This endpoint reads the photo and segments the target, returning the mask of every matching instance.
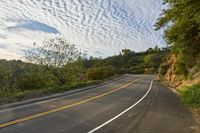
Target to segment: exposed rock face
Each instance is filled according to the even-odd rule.
[[[182,83],[179,87],[178,85],[178,88],[181,88],[185,86],[190,86],[194,84],[200,83],[200,72],[199,72],[195,74],[194,74],[191,80],[186,80],[183,82]]]
[[[164,78],[169,81],[174,81],[176,79],[175,68],[175,63],[177,59],[175,55],[174,54],[169,56],[166,58],[166,65],[170,66],[169,67],[166,74],[165,74]]]
[[[175,72],[175,64],[177,60],[177,56],[174,54],[167,56],[165,60],[166,61],[162,64],[164,67],[165,70],[166,68],[166,72],[163,76],[163,78],[167,81],[169,85],[174,87],[178,89],[183,88],[185,86],[191,86],[193,84],[199,83],[200,81],[200,72],[195,74],[190,71],[191,75],[192,73],[191,79],[187,80],[182,76],[177,75]]]

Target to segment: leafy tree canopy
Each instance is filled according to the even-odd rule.
[[[29,62],[43,66],[50,72],[54,75],[61,84],[65,84],[67,81],[67,77],[72,77],[76,75],[77,75],[77,71],[78,72],[82,71],[83,65],[81,62],[84,54],[81,53],[75,46],[76,45],[71,44],[63,38],[59,37],[54,38],[50,39],[43,41],[43,42],[41,46],[36,46],[36,44],[34,44],[35,47],[25,52],[25,57]],[[75,66],[79,65],[78,66],[78,67]],[[76,74],[74,73],[75,72],[76,72]]]
[[[163,10],[163,14],[162,15],[158,20],[155,26],[156,26],[156,30],[163,28],[165,29],[165,33],[164,36],[166,40],[167,43],[172,46],[173,50],[174,53],[178,55],[178,58],[183,58],[180,60],[184,60],[185,65],[186,69],[190,68],[197,64],[200,56],[200,1],[198,0],[163,0],[164,4],[165,4],[169,7],[168,8]]]

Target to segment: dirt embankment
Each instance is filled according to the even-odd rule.
[[[195,74],[191,75],[190,79],[185,79],[184,76],[177,75],[175,71],[176,67],[175,69],[175,64],[177,60],[177,59],[176,55],[172,55],[168,56],[165,60],[164,66],[169,66],[165,68],[167,69],[165,75],[163,77],[164,81],[170,86],[174,88],[179,89],[184,88],[184,86],[190,86],[197,83],[200,83],[200,72],[199,72]]]

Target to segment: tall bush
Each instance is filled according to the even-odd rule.
[[[114,75],[115,73],[115,68],[111,66],[107,66],[103,67],[99,67],[95,68],[96,67],[88,69],[87,74],[88,79],[91,80],[101,80]]]

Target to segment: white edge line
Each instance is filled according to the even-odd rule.
[[[37,102],[24,105],[19,106],[17,107],[13,107],[6,109],[0,110],[0,114],[1,113],[8,111],[22,108],[27,107],[34,105],[36,105],[48,102],[58,100],[56,99],[60,99],[68,97],[74,95],[78,94],[76,93],[72,94],[59,97],[54,98],[47,100],[45,100]],[[120,79],[107,84],[101,86],[95,87],[93,88],[96,89],[102,87],[104,87],[111,84],[122,80],[128,78],[126,77],[121,79]],[[84,91],[79,92],[79,94],[84,92],[87,91],[91,90],[93,89],[89,89]]]
[[[122,115],[127,112],[138,104],[147,96],[151,89],[152,87],[153,81],[152,79],[148,90],[143,97],[131,106],[116,116],[107,121],[99,126],[95,128],[88,132],[89,133],[93,133],[103,127],[108,124]]]

